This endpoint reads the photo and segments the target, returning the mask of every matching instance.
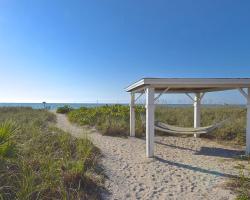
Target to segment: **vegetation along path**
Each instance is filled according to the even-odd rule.
[[[94,144],[99,147],[103,155],[101,162],[106,176],[105,187],[108,192],[103,193],[103,199],[214,199],[218,200],[227,199],[234,199],[235,195],[229,190],[225,188],[225,182],[231,177],[238,174],[238,170],[234,167],[238,164],[245,164],[244,161],[232,159],[243,152],[238,150],[226,147],[204,139],[188,137],[184,138],[170,136],[166,137],[156,136],[156,157],[148,160],[145,156],[145,140],[136,138],[126,138],[103,136],[99,134],[93,129],[83,128],[70,123],[65,115],[57,114],[57,122],[59,127],[77,137],[81,137],[87,132],[92,139]]]

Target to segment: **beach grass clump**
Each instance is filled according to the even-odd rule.
[[[68,105],[63,105],[65,106],[59,107],[57,108],[56,112],[60,114],[66,114],[73,110],[73,108],[72,107]]]
[[[236,194],[237,195],[236,200],[249,200],[250,198],[250,179],[249,174],[250,176],[250,169],[248,164],[247,166],[240,164],[234,167],[239,170],[238,176],[230,180],[227,184],[228,189],[229,189],[233,190]],[[244,159],[244,160],[248,160],[248,162],[250,161],[250,157],[249,156],[245,158]]]
[[[129,107],[122,105],[114,105],[110,106],[106,105],[107,106],[95,107],[91,108],[83,107],[79,109],[75,109],[68,114],[68,117],[71,122],[83,125],[93,126],[104,135],[115,136],[127,136],[129,133]],[[144,134],[144,125],[140,116],[140,114],[145,112],[143,107],[138,106],[136,109],[136,131],[138,136]]]
[[[69,134],[55,127],[54,124],[56,119],[54,115],[45,110],[34,110],[30,108],[0,108],[0,136],[1,144],[8,144],[11,151],[4,150],[0,155],[0,199],[92,199],[99,199],[98,188],[102,181],[102,177],[98,175],[97,168],[97,160],[99,156],[99,151],[87,137],[80,139],[76,139]]]

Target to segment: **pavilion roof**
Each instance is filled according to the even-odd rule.
[[[134,92],[138,93],[143,92],[146,87],[150,87],[154,88],[156,92],[161,92],[165,91],[169,93],[187,93],[206,92],[219,91],[235,89],[242,88],[250,88],[250,78],[144,78],[132,84],[125,89],[128,92]]]

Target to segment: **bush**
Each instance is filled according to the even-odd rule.
[[[58,107],[56,112],[62,114],[66,114],[73,110],[73,108],[68,105],[64,105],[63,107]]]

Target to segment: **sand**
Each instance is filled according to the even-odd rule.
[[[159,136],[155,137],[155,158],[149,159],[145,157],[145,140],[136,138],[124,138],[103,136],[93,129],[85,127],[79,127],[69,123],[65,115],[57,114],[58,122],[58,127],[69,132],[77,137],[81,137],[87,133],[97,147],[99,147],[103,156],[100,162],[107,177],[105,184],[106,191],[101,192],[103,199],[115,199],[119,200],[126,199],[167,199],[196,200],[203,199],[218,200],[235,199],[235,194],[229,190],[225,189],[225,183],[233,176],[238,174],[238,170],[233,167],[240,163],[245,165],[247,161],[237,161],[231,158],[243,153],[239,150],[223,146],[205,139],[189,137]]]

